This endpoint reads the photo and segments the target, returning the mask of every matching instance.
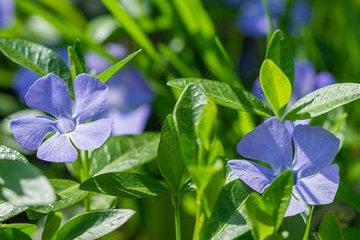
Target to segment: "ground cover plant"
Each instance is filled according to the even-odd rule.
[[[94,239],[177,239],[211,240],[250,239],[357,239],[360,235],[360,195],[358,187],[360,180],[360,140],[358,99],[360,95],[359,49],[360,31],[358,27],[360,7],[358,1],[238,0],[131,0],[32,0],[0,0],[0,239],[41,239],[45,240]]]

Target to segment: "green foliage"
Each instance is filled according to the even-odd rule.
[[[263,91],[265,95],[267,100],[272,108],[276,116],[280,118],[286,107],[290,99],[292,89],[291,84],[288,78],[281,70],[273,61],[269,59],[265,59],[261,67],[260,72],[260,84]]]
[[[328,212],[323,218],[320,224],[317,236],[320,240],[343,240],[343,238],[339,224],[339,223],[334,213]]]
[[[57,232],[61,224],[62,217],[62,213],[60,212],[50,212],[47,216],[46,221],[44,225],[44,229],[42,232],[41,239],[44,240],[54,240],[56,237]]]
[[[76,40],[73,46],[69,46],[67,50],[68,50],[68,55],[70,66],[71,79],[75,79],[76,76],[82,73],[86,73],[87,72],[87,68],[83,52],[80,41],[78,40]]]
[[[57,235],[56,240],[66,240],[70,239],[83,240],[90,240],[97,239],[111,232],[124,224],[127,220],[133,216],[134,212],[135,211],[123,209],[110,209],[104,210],[93,211],[81,214],[71,219],[60,228]]]
[[[272,183],[264,192],[262,196],[256,193],[251,193],[245,203],[245,207],[247,216],[252,227],[251,228],[252,234],[255,239],[281,239],[279,235],[278,231],[283,221],[284,215],[288,206],[291,197],[293,182],[293,178],[291,170],[286,170],[277,177]]]

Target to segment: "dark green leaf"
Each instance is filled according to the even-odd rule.
[[[355,189],[348,185],[342,182],[340,182],[338,190],[336,196],[342,201],[348,204],[352,207],[359,213],[360,213],[360,195]]]
[[[43,76],[49,73],[54,73],[66,82],[69,87],[72,87],[72,83],[70,79],[70,73],[66,65],[63,61],[55,52],[50,49],[38,44],[33,43],[25,40],[19,39],[0,37],[0,50],[9,58],[13,61],[26,68],[41,76]]]
[[[343,237],[344,240],[354,240],[354,236],[360,236],[360,228],[352,227],[346,227],[342,229],[342,233]]]
[[[131,54],[125,58],[105,70],[97,76],[101,81],[105,83],[107,81],[117,72],[123,68],[126,64],[136,56],[137,56],[137,54],[141,52],[141,49],[139,49],[139,50]]]
[[[39,218],[43,214],[47,214],[53,211],[55,212],[69,207],[81,201],[86,197],[88,193],[79,189],[79,183],[72,180],[62,179],[51,179],[50,181],[55,190],[56,194],[57,194],[58,198],[54,203],[39,207],[33,207],[27,210],[27,213],[30,219],[35,219]]]
[[[215,205],[213,213],[210,219],[206,224],[203,229],[201,236],[201,240],[231,240],[243,235],[251,229],[246,222],[244,216],[243,208],[243,204],[249,193],[250,193],[249,188],[245,187],[237,177],[226,183],[222,189],[218,199]]]
[[[174,192],[178,192],[181,188],[184,182],[183,178],[185,171],[185,164],[181,154],[180,145],[178,137],[178,133],[172,115],[168,115],[164,122],[161,134],[160,141],[158,149],[158,162],[159,168],[162,174]]]
[[[276,115],[280,118],[286,107],[290,99],[292,91],[292,87],[290,82],[286,75],[282,71],[273,61],[269,59],[265,59],[261,67],[259,79],[260,79],[260,84],[266,98]]]
[[[16,228],[0,228],[0,239],[3,240],[12,240],[16,239],[27,240],[32,240],[30,236],[27,234]]]
[[[159,181],[147,175],[139,173],[123,172],[112,172],[99,175],[91,178],[87,180],[80,185],[80,189],[90,191],[96,192],[109,195],[125,197],[131,197],[140,198],[156,196],[168,193],[168,189]]]
[[[0,160],[0,174],[2,182],[0,186],[1,193],[0,194],[0,198],[6,201],[15,205],[24,205],[29,206],[49,204],[55,201],[55,195],[54,191],[52,187],[45,176],[36,168],[30,164],[19,161],[7,160]]]
[[[282,71],[288,78],[291,82],[293,82],[294,76],[294,58],[292,50],[282,31],[278,29],[272,34],[271,39],[270,39],[266,54],[266,58],[272,60]]]
[[[11,148],[4,145],[0,145],[0,160],[15,160],[20,161],[24,163],[25,163],[29,162],[27,160],[22,154],[15,150]]]
[[[60,212],[53,212],[49,213],[46,219],[46,221],[44,225],[44,228],[42,232],[41,239],[44,240],[52,240],[56,238],[56,234],[61,224],[62,217],[62,213]]]
[[[271,110],[261,101],[252,94],[244,90],[238,88],[232,87],[227,84],[215,81],[202,79],[197,79],[187,78],[185,79],[178,79],[168,82],[168,85],[183,90],[188,84],[192,83],[200,85],[202,89],[208,97],[212,99],[217,104],[237,110],[244,111],[256,114],[267,117],[272,116]]]
[[[326,86],[308,94],[296,102],[286,113],[284,118],[288,120],[295,120],[311,118],[321,115],[346,104],[359,99],[360,95],[360,84],[356,83],[339,83]]]
[[[134,212],[135,211],[123,209],[110,209],[106,210],[87,212],[77,216],[71,219],[61,227],[57,235],[57,240],[90,240],[97,239],[113,231],[121,226],[133,216]]]
[[[323,218],[320,224],[318,232],[318,235],[321,240],[342,240],[343,238],[339,223],[334,213],[328,212]]]
[[[87,68],[84,56],[81,45],[80,40],[75,40],[74,46],[69,46],[68,49],[68,55],[70,67],[71,78],[74,79],[75,79],[76,76],[82,73],[86,73],[87,72]]]

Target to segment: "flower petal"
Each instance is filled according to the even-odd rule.
[[[147,120],[150,113],[150,106],[146,104],[145,104],[128,113],[123,113],[118,110],[113,110],[109,112],[108,117],[112,119],[113,123],[112,124],[112,134],[113,136],[129,134],[137,134],[141,133],[144,129]]]
[[[108,106],[108,100],[109,94],[107,86],[101,82],[95,77],[88,74],[81,74],[76,77],[74,84],[75,99],[74,110],[74,117],[79,117],[80,123],[90,120],[106,111]]]
[[[267,186],[275,179],[275,175],[273,171],[268,168],[252,162],[244,160],[229,160],[228,163],[229,166],[240,179],[250,187],[256,191],[260,193],[262,193]]]
[[[112,123],[111,119],[107,118],[103,118],[96,121],[83,124],[77,126],[75,131],[70,133],[70,138],[76,147],[82,150],[88,150],[97,148],[101,146],[106,140],[110,136]]]
[[[306,210],[305,205],[305,203],[302,203],[296,199],[295,198],[294,196],[291,196],[289,204],[287,209],[285,213],[285,217],[292,216],[296,215],[305,211]]]
[[[64,81],[54,74],[50,73],[43,77],[36,80],[29,90],[25,97],[25,101],[28,106],[48,113],[56,117],[67,116],[71,115],[72,103],[70,96],[69,91]]]
[[[51,132],[55,131],[55,121],[49,117],[41,116],[29,116],[25,117],[22,117],[11,120],[10,125],[11,130],[13,133],[15,138],[20,144],[24,149],[32,150],[36,150],[41,144],[46,135]]]
[[[320,172],[310,177],[299,179],[293,188],[293,194],[300,199],[307,203],[311,205],[327,204],[333,202],[338,187],[339,181],[339,170],[338,165],[334,164],[325,168]]]
[[[317,126],[301,125],[297,125],[294,130],[293,135],[294,145],[295,149],[295,153],[293,167],[294,171],[298,173],[298,177],[302,178],[303,177],[310,176],[318,172],[325,167],[331,164],[339,148],[340,141],[333,134],[326,130],[322,128]]]
[[[271,165],[271,166],[275,172],[279,173],[286,168],[291,166],[292,156],[292,149],[291,138],[289,133],[283,124],[276,118],[271,118],[266,121],[257,127],[251,132],[244,136],[244,137],[239,143],[237,147],[239,153],[243,156],[251,159],[263,161]]]
[[[40,159],[47,161],[54,162],[72,162],[76,159],[78,155],[76,150],[70,141],[69,136],[68,134],[63,134],[55,133],[55,134],[45,141],[44,142],[39,148],[37,153],[37,157]]]

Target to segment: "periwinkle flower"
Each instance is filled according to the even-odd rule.
[[[237,147],[238,153],[247,159],[235,160],[229,160],[228,164],[237,176],[247,185],[258,193],[262,193],[280,173],[287,169],[292,171],[294,178],[294,182],[291,199],[287,210],[284,216],[293,216],[306,210],[306,204],[311,205],[319,205],[328,204],[332,202],[335,196],[339,182],[339,167],[335,164],[331,164],[339,148],[339,139],[326,130],[318,126],[300,125],[296,125],[291,136],[286,127],[276,118],[270,118],[246,135],[239,143]],[[261,165],[251,160],[261,161],[269,166]]]
[[[246,36],[253,37],[258,37],[265,36],[269,33],[270,26],[269,22],[265,13],[265,10],[261,0],[248,0],[232,1],[228,0],[232,4],[239,3],[239,11],[237,19],[237,24],[240,31]],[[311,17],[311,10],[309,5],[307,1],[301,0],[293,0],[290,7],[289,22],[289,26],[291,33],[297,34],[301,29],[309,20]],[[272,18],[274,26],[277,26],[281,18],[286,17],[287,1],[283,0],[268,0],[269,8]]]
[[[0,0],[0,29],[3,28],[7,27],[12,24],[14,20],[15,10],[15,5],[13,0]]]
[[[110,135],[112,122],[111,119],[101,117],[104,111],[107,111],[109,94],[108,87],[101,82],[96,78],[87,74],[81,74],[76,77],[74,81],[74,90],[75,100],[71,99],[69,91],[64,81],[54,74],[51,73],[41,78],[40,78],[30,87],[28,92],[25,97],[25,101],[28,106],[48,113],[51,116],[27,116],[11,119],[10,126],[15,138],[23,148],[30,150],[37,150],[37,157],[46,161],[55,162],[73,162],[78,156],[77,149],[84,150],[90,150],[100,147]]]

